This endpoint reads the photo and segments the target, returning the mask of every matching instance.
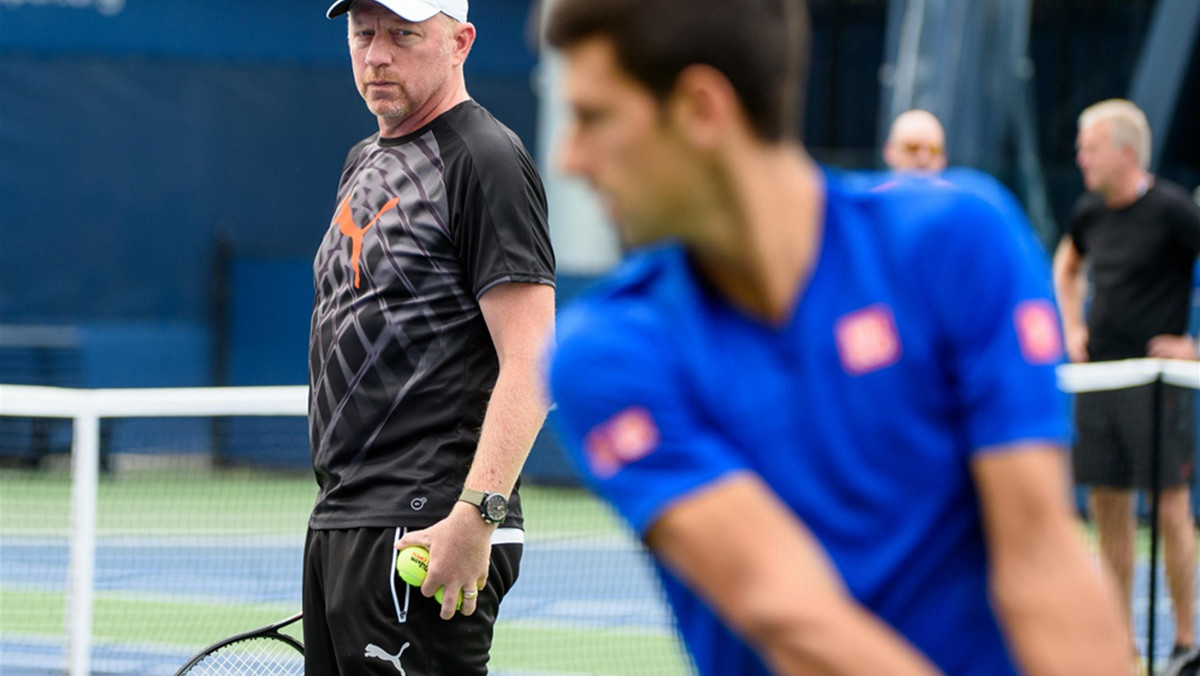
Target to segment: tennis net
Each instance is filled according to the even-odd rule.
[[[302,554],[305,529],[316,491],[309,464],[304,387],[101,390],[0,386],[0,519],[0,674],[40,676],[46,674],[172,674],[191,654],[216,640],[284,618],[300,608]],[[495,674],[685,674],[691,671],[644,549],[606,508],[579,488],[526,485],[522,491],[528,533],[520,579],[501,609],[491,665]]]

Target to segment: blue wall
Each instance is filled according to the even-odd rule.
[[[355,91],[347,53],[345,19],[325,20],[326,0],[286,0],[181,2],[166,0],[10,0],[0,6],[0,325],[62,325],[75,327],[70,348],[5,350],[0,366],[0,382],[99,387],[301,384],[306,382],[308,323],[312,300],[311,259],[331,217],[336,184],[349,147],[378,128]],[[470,10],[479,35],[466,67],[468,90],[534,148],[536,102],[530,77],[536,57],[527,40],[528,0],[482,0]],[[106,449],[114,451],[154,448],[161,436],[198,439],[198,449],[208,448],[205,434],[216,429],[205,421],[113,421],[106,424]],[[234,457],[251,451],[261,461],[305,467],[309,461],[303,421],[236,421],[228,436],[242,439],[266,430],[281,443],[265,455],[260,444],[225,449]],[[51,434],[51,447],[70,439],[63,429]]]
[[[85,350],[113,367],[86,370],[87,386],[114,386],[157,379],[157,384],[211,384],[215,374],[211,363],[217,279],[215,272],[217,238],[228,240],[235,256],[309,261],[329,221],[338,176],[349,146],[377,129],[353,85],[346,48],[344,20],[324,20],[325,0],[165,2],[160,0],[40,0],[0,3],[0,249],[0,324],[64,324],[88,327],[127,324],[125,341],[92,340],[93,332],[82,333]],[[466,71],[470,92],[531,144],[535,137],[535,106],[529,75],[536,60],[524,37],[529,4],[526,0],[486,0],[471,7],[480,34]],[[143,361],[126,359],[128,345],[157,342],[171,350],[194,348],[203,352],[150,369]]]

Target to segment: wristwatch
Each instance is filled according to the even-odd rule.
[[[483,492],[465,488],[460,495],[459,500],[475,506],[479,509],[482,519],[486,522],[492,524],[499,524],[504,521],[508,513],[508,505],[506,497],[498,493]]]

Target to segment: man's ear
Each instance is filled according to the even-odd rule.
[[[455,66],[462,65],[465,61],[470,52],[476,37],[476,30],[473,24],[466,22],[458,22],[454,21],[452,24],[450,37],[452,46],[453,62]]]
[[[1126,143],[1121,146],[1121,151],[1130,163],[1140,168],[1140,160],[1136,146],[1132,143]]]
[[[697,64],[686,67],[678,76],[667,102],[668,115],[676,127],[689,142],[699,149],[712,149],[737,125],[749,125],[735,90],[725,75],[711,66]]]

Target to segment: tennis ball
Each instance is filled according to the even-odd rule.
[[[424,582],[428,572],[430,557],[428,550],[420,546],[411,546],[401,549],[397,558],[396,567],[398,575],[408,584],[415,587],[420,587]],[[438,603],[442,603],[444,596],[444,587],[440,587],[435,594],[435,598]],[[456,609],[461,609],[463,598],[461,590],[458,597]]]
[[[444,596],[444,587],[440,587],[435,594],[435,598],[438,603],[442,603]],[[456,610],[461,610],[462,605],[463,601],[463,595],[460,589],[456,606]]]
[[[410,546],[400,550],[396,563],[397,573],[409,585],[420,587],[424,582],[427,576],[430,559],[429,551],[425,548],[420,546]]]

